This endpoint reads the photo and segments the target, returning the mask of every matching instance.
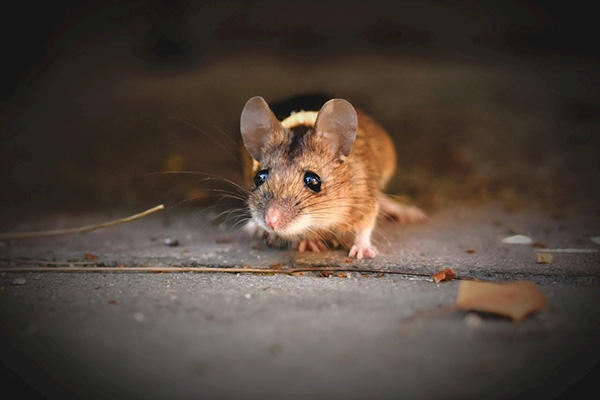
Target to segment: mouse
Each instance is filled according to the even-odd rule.
[[[381,254],[371,240],[379,215],[401,223],[422,222],[427,218],[423,211],[412,205],[400,204],[384,193],[385,187],[395,172],[397,157],[393,141],[387,131],[366,113],[343,98],[330,98],[317,110],[296,110],[280,120],[262,96],[249,98],[243,107],[240,118],[240,130],[245,151],[244,175],[249,188],[247,202],[250,217],[244,228],[251,234],[262,236],[267,244],[290,242],[295,250],[319,252],[340,247],[347,249],[349,258],[373,258]]]

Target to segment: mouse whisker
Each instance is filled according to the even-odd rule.
[[[215,174],[196,171],[184,170],[177,170],[175,171],[166,171],[152,172],[141,175],[143,176],[166,175],[197,175],[204,176],[205,178],[195,182],[214,181],[218,181],[230,184],[238,189],[242,193],[247,193],[250,191],[239,184],[229,179],[220,176]]]
[[[183,123],[194,129],[209,139],[214,143],[224,152],[228,155],[237,163],[243,168],[245,167],[238,157],[233,155],[222,143],[202,129],[196,125],[191,122],[175,116],[170,116],[170,119],[176,121]],[[216,131],[220,134],[236,147],[239,145],[221,129],[214,127]]]
[[[224,216],[225,216],[225,220],[227,223],[230,218],[237,218],[246,216],[243,209],[229,209],[221,212],[214,216],[211,220],[214,221]]]

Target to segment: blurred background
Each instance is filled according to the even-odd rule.
[[[239,116],[246,99],[259,94],[272,103],[303,93],[327,91],[365,109],[391,133],[398,147],[398,173],[388,189],[431,211],[454,202],[470,204],[499,200],[508,210],[538,203],[556,213],[577,203],[597,203],[600,196],[600,107],[598,25],[588,3],[527,1],[329,1],[109,1],[62,1],[33,5],[21,2],[2,6],[3,73],[0,77],[0,208],[4,214],[22,210],[138,207],[211,201],[211,188],[236,189],[224,180],[241,181],[239,158]],[[194,171],[217,176],[214,180],[203,180],[210,175],[164,174],[168,171]]]

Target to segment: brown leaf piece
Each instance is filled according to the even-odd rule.
[[[464,310],[486,312],[505,316],[517,322],[522,320],[531,313],[538,311],[542,311],[546,306],[547,300],[543,294],[539,291],[534,283],[529,281],[522,281],[507,283],[503,283],[472,281],[461,281],[459,285],[456,304],[457,308]]]
[[[85,253],[84,257],[85,257],[86,260],[98,260],[99,258],[99,257],[91,253]]]
[[[438,283],[444,281],[449,281],[453,279],[457,276],[454,270],[450,268],[447,268],[443,270],[438,272],[437,273],[432,275],[432,277],[435,283]]]
[[[537,263],[545,264],[549,264],[553,262],[553,255],[549,253],[537,253],[536,255],[537,259]]]

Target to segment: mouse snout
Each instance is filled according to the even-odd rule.
[[[290,226],[294,224],[294,221],[297,215],[297,211],[294,206],[294,199],[286,197],[282,198],[272,199],[266,207],[263,216],[263,221],[265,228],[273,231],[279,235],[284,235],[289,233]]]
[[[265,221],[268,226],[273,229],[277,228],[281,223],[283,218],[283,214],[279,208],[273,205],[272,205],[266,210],[265,215]]]

